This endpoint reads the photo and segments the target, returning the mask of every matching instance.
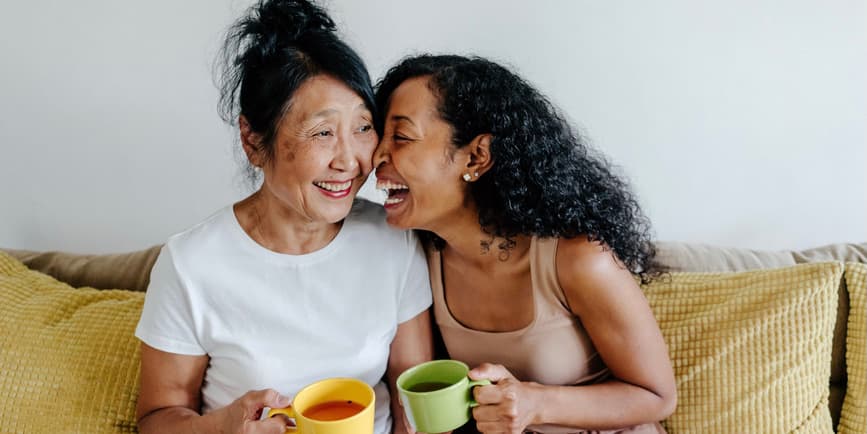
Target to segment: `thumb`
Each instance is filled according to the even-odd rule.
[[[503,365],[496,364],[484,363],[483,364],[471,370],[468,375],[471,380],[478,380],[487,379],[494,383],[495,383],[508,379],[516,379]]]
[[[291,401],[286,397],[282,395],[273,389],[264,389],[264,390],[249,392],[245,397],[246,404],[254,408],[268,407],[273,408],[284,408],[290,405]]]

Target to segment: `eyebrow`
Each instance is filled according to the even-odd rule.
[[[414,121],[413,123],[412,119],[407,116],[401,115],[394,115],[390,117],[390,120],[397,122],[398,121],[406,121],[415,126]]]
[[[325,109],[311,115],[311,117],[326,117],[333,114],[337,113],[337,109]]]
[[[338,109],[328,108],[330,109],[325,109],[315,113],[310,117],[325,117],[338,113]],[[362,103],[361,103],[354,109],[356,110],[360,109],[367,110],[366,104]]]

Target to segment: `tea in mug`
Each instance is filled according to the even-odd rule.
[[[441,382],[423,382],[415,384],[407,389],[412,392],[431,392],[449,387],[452,384]]]
[[[356,415],[365,409],[365,406],[352,401],[330,401],[317,404],[303,412],[303,416],[312,419],[320,421],[332,421],[344,419]]]

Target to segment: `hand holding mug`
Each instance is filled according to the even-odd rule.
[[[316,382],[305,387],[294,396],[291,406],[281,405],[268,411],[268,419],[284,420],[280,415],[295,419],[296,427],[288,427],[278,433],[315,434],[373,434],[375,402],[375,394],[372,388],[362,381],[351,378],[332,378]]]
[[[260,420],[262,412],[265,407],[284,407],[290,404],[288,399],[272,389],[261,390],[248,392],[230,404],[217,410],[212,413],[217,419],[220,431],[237,434],[283,434],[287,428],[286,419],[279,418]]]
[[[441,433],[454,430],[470,420],[470,409],[477,404],[472,398],[472,387],[491,383],[486,380],[473,381],[468,378],[469,367],[462,362],[454,360],[434,360],[417,365],[403,372],[397,379],[397,386],[405,413],[412,429],[426,433]]]
[[[472,411],[476,424],[477,430],[482,433],[492,432],[521,433],[529,425],[537,423],[538,410],[540,407],[533,383],[527,383],[517,380],[504,366],[485,363],[469,372],[469,377],[476,380],[487,379],[493,384],[476,388],[473,392],[478,405]]]

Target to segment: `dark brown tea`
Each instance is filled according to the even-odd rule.
[[[450,383],[438,382],[422,382],[414,385],[407,389],[412,392],[430,392],[446,388],[452,385]]]
[[[306,418],[322,421],[332,421],[344,419],[355,415],[364,410],[365,406],[351,401],[330,401],[318,404],[311,407],[302,413]]]

